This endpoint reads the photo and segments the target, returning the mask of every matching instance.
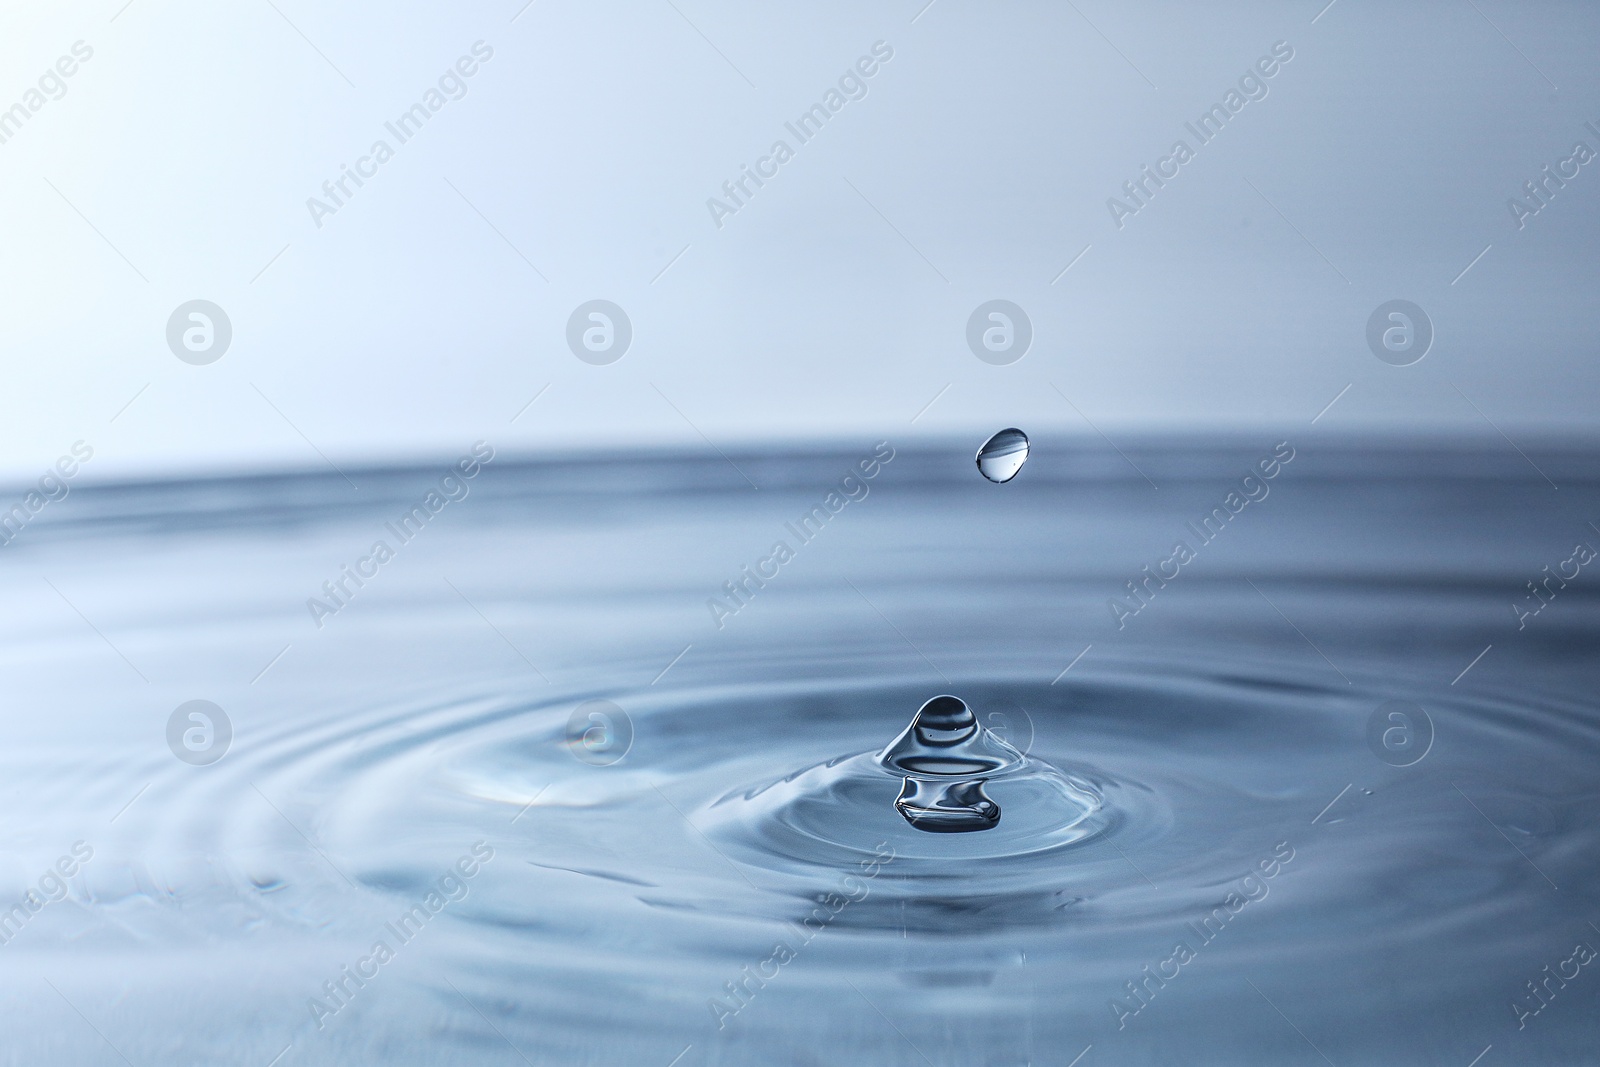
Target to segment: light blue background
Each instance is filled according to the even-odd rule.
[[[1598,164],[1591,164],[1519,232],[1505,202],[1600,123],[1600,8],[1487,0],[1185,3],[742,5],[705,0],[365,5],[115,1],[13,4],[0,11],[0,108],[14,103],[79,39],[95,54],[1,149],[0,473],[28,478],[82,437],[97,449],[84,478],[433,457],[483,438],[513,454],[641,444],[731,448],[749,442],[987,433],[1002,426],[1123,436],[1168,431],[1463,433],[1530,441],[1594,426]],[[1280,40],[1296,53],[1253,102],[1120,231],[1105,204]],[[343,209],[316,228],[305,204],[481,38],[495,55]],[[881,39],[895,57],[720,230],[705,203]],[[1427,308],[1438,336],[1424,361],[1401,369],[1376,360],[1363,339],[1368,313],[1396,296]],[[1011,367],[980,363],[963,340],[968,313],[993,297],[1017,301],[1034,321],[1033,349]],[[181,364],[163,341],[168,314],[194,297],[217,301],[233,320],[233,347],[210,367]],[[564,344],[567,314],[594,297],[628,309],[635,340],[621,362],[582,364]]]

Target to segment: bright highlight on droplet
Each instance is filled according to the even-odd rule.
[[[998,483],[1004,483],[1016,476],[1028,458],[1030,443],[1025,433],[1018,428],[1007,428],[993,435],[977,452],[976,461],[980,473],[988,480]]]

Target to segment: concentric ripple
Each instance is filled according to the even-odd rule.
[[[1161,676],[1085,672],[1073,685],[1024,687],[979,677],[960,683],[981,714],[988,705],[1027,713],[1035,740],[1022,766],[990,784],[1006,815],[994,829],[974,834],[928,834],[908,825],[893,806],[902,778],[885,770],[875,748],[792,767],[810,752],[855,748],[889,734],[918,696],[909,685],[826,690],[794,684],[669,694],[611,693],[607,698],[634,709],[635,748],[621,764],[596,768],[573,759],[562,732],[568,712],[588,694],[548,703],[495,705],[493,699],[399,717],[391,728],[369,727],[359,748],[297,785],[295,793],[321,797],[320,831],[353,876],[374,888],[424,884],[428,872],[414,862],[417,835],[455,842],[486,831],[480,805],[491,802],[505,814],[496,836],[528,865],[597,882],[659,910],[762,918],[794,913],[865,859],[890,854],[871,897],[839,918],[841,927],[948,930],[956,913],[963,930],[1110,921],[1126,929],[1181,916],[1212,901],[1217,889],[1287,838],[1328,799],[1309,795],[1303,784],[1344,774],[1377,693],[1182,672]],[[580,940],[593,929],[579,918],[590,901],[581,893],[556,912],[511,898],[475,904],[484,920],[520,929],[537,919],[541,938]],[[1481,799],[1533,833],[1552,832],[1558,824],[1552,799],[1500,800],[1486,792]],[[1494,728],[1481,712],[1444,712],[1457,737]],[[1478,896],[1454,889],[1458,921],[1488,902],[1491,884]]]
[[[730,488],[721,458],[512,472],[500,489],[486,480],[319,629],[303,610],[331,566],[412,499],[426,471],[360,475],[361,499],[340,478],[73,492],[55,548],[48,528],[7,547],[15,566],[0,578],[17,609],[0,647],[16,708],[9,746],[7,859],[0,888],[58,897],[58,857],[92,850],[62,899],[49,901],[3,946],[14,964],[0,985],[18,1011],[19,1062],[1321,1063],[1284,1016],[1337,1063],[1467,1063],[1491,1042],[1528,1062],[1584,1063],[1593,1040],[1573,982],[1524,1032],[1506,1007],[1525,982],[1568,957],[1600,913],[1600,716],[1595,715],[1592,604],[1577,581],[1520,633],[1503,600],[1524,578],[1492,563],[1548,534],[1553,518],[1540,484],[1511,507],[1482,507],[1477,454],[1434,480],[1397,461],[1353,482],[1346,458],[1323,471],[1311,448],[1235,526],[1159,592],[1123,631],[1104,599],[1156,550],[1185,506],[1127,474],[1120,455],[1066,477],[1048,441],[1002,491],[972,475],[969,454],[921,459],[908,450],[816,541],[716,628],[703,601],[852,458],[737,459],[763,489]],[[175,708],[208,700],[232,721],[231,748],[203,767],[173,757],[163,729]],[[1132,456],[1163,492],[1204,508],[1227,463],[1201,452]],[[983,754],[956,745],[932,754],[897,747],[914,715],[935,697],[960,697],[971,723],[944,705],[938,720],[995,744]],[[1130,1020],[1107,1006],[1146,974],[1171,973],[1181,941],[1196,956]],[[339,1005],[327,987],[370,962],[379,940],[397,957]],[[928,832],[902,811],[957,811],[984,824],[964,832]],[[1550,467],[1565,501],[1595,494],[1578,471]],[[1416,527],[1418,498],[1472,522]]]

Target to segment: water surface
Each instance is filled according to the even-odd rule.
[[[1531,452],[1558,490],[1504,449],[1300,445],[1266,477],[1275,442],[1107,447],[1035,440],[1026,476],[996,487],[974,473],[970,445],[761,455],[632,456],[523,465],[498,456],[405,542],[389,531],[450,467],[321,473],[73,490],[0,551],[8,738],[3,754],[2,900],[24,902],[4,945],[5,1063],[669,1063],[1098,1064],[1462,1064],[1594,1062],[1600,974],[1528,991],[1600,934],[1595,885],[1600,788],[1595,596],[1586,570],[1520,620],[1512,606],[1582,541],[1600,543],[1592,454]],[[842,774],[853,758],[873,759],[931,695],[958,694],[996,735],[1098,798],[1077,813],[993,786],[1004,817],[982,833],[922,833],[895,812],[896,784]],[[225,755],[206,766],[180,760],[168,743],[168,718],[191,700],[213,701],[232,727]]]

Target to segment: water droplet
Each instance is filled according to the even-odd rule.
[[[884,768],[907,775],[894,806],[913,827],[932,832],[963,832],[989,829],[999,823],[1001,807],[983,791],[988,776],[1022,763],[1022,754],[981,725],[967,703],[951,695],[939,695],[926,702],[903,732],[880,753],[877,760]]]
[[[956,696],[940,695],[925,702],[912,721],[878,756],[879,763],[888,769],[910,774],[950,776],[987,774],[1017,764],[1022,758],[1018,751],[992,732],[984,729],[966,703]]]
[[[984,443],[976,455],[976,462],[981,474],[991,482],[1004,483],[1016,476],[1028,458],[1030,443],[1025,433],[1018,428],[1007,428],[997,433]]]
[[[956,876],[960,863],[979,859],[1039,855],[1089,840],[1112,826],[1114,818],[1101,791],[1110,780],[1064,770],[1013,745],[1016,732],[997,730],[991,708],[1002,702],[991,692],[974,693],[975,704],[947,694],[927,699],[889,743],[872,750],[834,757],[780,777],[736,787],[705,809],[711,835],[725,834],[758,863],[840,866],[887,839],[895,847],[895,870],[944,879]],[[1041,736],[1047,738],[1072,720],[1066,709],[1040,695],[1034,715],[1053,709],[1054,731],[1041,719]],[[1047,909],[1073,907],[1082,899],[1053,887]],[[1024,736],[1034,738],[1031,717]]]

